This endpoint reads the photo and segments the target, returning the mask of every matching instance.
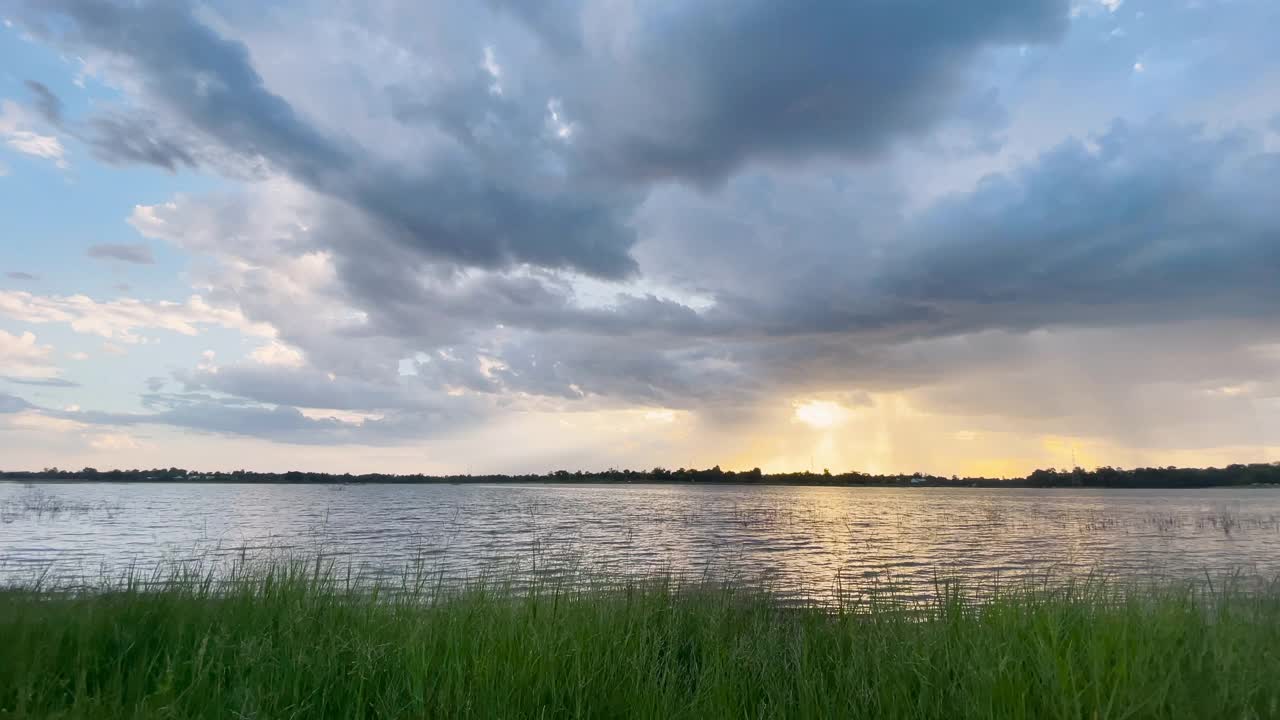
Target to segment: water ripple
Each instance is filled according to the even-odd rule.
[[[587,568],[618,574],[665,571],[719,578],[763,580],[784,592],[813,592],[838,585],[859,590],[892,582],[913,593],[928,593],[943,572],[971,580],[1104,572],[1115,575],[1195,577],[1238,570],[1270,576],[1280,575],[1280,492],[1267,489],[1165,491],[1091,490],[886,489],[657,485],[645,486],[361,485],[334,492],[326,485],[0,484],[0,581],[19,582],[43,572],[76,579],[192,557],[317,553],[349,559],[378,573],[424,562],[444,573],[469,575],[496,567]]]

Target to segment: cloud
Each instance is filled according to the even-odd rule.
[[[65,151],[56,137],[41,135],[27,131],[15,130],[6,133],[6,143],[12,148],[22,153],[51,160],[59,167],[66,168],[67,164],[65,160]]]
[[[52,161],[57,167],[64,168],[69,166],[66,157],[66,151],[56,136],[42,134],[32,129],[36,125],[36,121],[25,108],[9,100],[0,102],[0,136],[8,147],[18,152]]]
[[[30,91],[36,96],[35,107],[38,113],[43,117],[46,122],[55,127],[61,126],[63,119],[62,103],[59,98],[42,83],[32,80],[27,80],[25,84]]]
[[[454,374],[467,367],[475,379],[467,388],[481,391],[531,394],[571,400],[595,396],[623,402],[681,408],[739,404],[755,389],[756,380],[742,374],[742,370],[722,348],[695,340],[657,341],[647,346],[627,337],[594,337],[569,334],[533,335],[497,349],[487,364],[462,354],[431,358],[430,364],[437,374],[449,367]]]
[[[227,39],[199,21],[186,7],[164,3],[127,6],[91,0],[58,2],[48,6],[73,22],[67,40],[129,61],[144,96],[230,152],[246,157],[259,157],[321,194],[339,199],[374,219],[390,237],[428,257],[490,267],[522,262],[573,267],[599,275],[618,276],[635,270],[626,250],[635,239],[624,223],[622,197],[529,165],[521,177],[510,171],[515,167],[489,168],[462,153],[445,152],[412,172],[378,162],[359,146],[321,131],[302,118],[287,101],[266,89],[242,44]],[[516,151],[527,156],[543,143],[527,137]]]
[[[1264,152],[1258,138],[1241,131],[1213,137],[1199,128],[1155,122],[1140,126],[1118,123],[1088,143],[1069,140],[1013,172],[987,178],[977,190],[950,198],[931,209],[907,230],[901,255],[889,264],[877,287],[905,317],[922,316],[939,331],[958,332],[992,327],[1029,328],[1060,324],[1099,326],[1210,317],[1269,318],[1280,297],[1280,256],[1275,239],[1280,233],[1280,214],[1265,198],[1266,189],[1280,183],[1280,155]]]
[[[550,0],[538,3],[529,3],[518,0],[487,0],[490,5],[503,12],[509,13],[532,28],[539,36],[558,52],[564,54],[582,52],[584,43],[582,16],[583,4],[577,0]]]
[[[192,169],[203,164],[233,177],[250,177],[261,172],[255,161],[238,159],[211,146],[208,141],[197,134],[161,122],[155,114],[137,109],[105,108],[81,123],[66,123],[61,99],[44,84],[28,80],[27,85],[36,96],[36,110],[46,123],[63,131],[88,145],[95,158],[108,164],[119,166],[138,164],[154,165],[174,173],[180,168]]]
[[[174,375],[187,393],[213,393],[267,405],[359,411],[409,410],[422,412],[447,410],[450,405],[460,409],[470,401],[456,399],[418,379],[397,376],[379,381],[333,375],[310,368],[293,368],[252,363],[231,365],[180,372]]]
[[[0,376],[1,379],[12,383],[33,386],[65,388],[77,388],[82,386],[79,383],[62,378],[27,378],[7,376]]]
[[[26,409],[15,413],[8,418],[7,427],[25,430],[32,430],[41,432],[68,433],[83,431],[90,426],[73,418],[75,413],[55,413],[31,406]]]
[[[387,162],[356,133],[325,130],[262,79],[246,46],[232,37],[234,22],[206,23],[184,6],[164,3],[120,5],[99,0],[65,0],[40,6],[60,20],[32,11],[31,27],[79,52],[101,54],[116,62],[139,100],[162,111],[99,119],[98,156],[149,162],[170,169],[199,161],[181,142],[136,129],[139,122],[159,116],[175,120],[234,155],[257,159],[370,220],[387,242],[423,259],[494,269],[525,263],[610,277],[634,275],[632,214],[650,182],[674,178],[709,184],[751,161],[797,161],[829,153],[857,158],[878,154],[896,139],[921,135],[965,103],[969,66],[984,48],[1053,41],[1067,27],[1067,0],[985,0],[943,13],[906,3],[827,3],[820,9],[756,2],[681,6],[670,15],[637,5],[626,42],[616,43],[599,24],[601,6],[561,1],[530,10],[521,4],[493,3],[549,42],[541,53],[504,29],[505,46],[520,52],[519,77],[503,80],[504,92],[491,92],[493,66],[515,72],[492,44],[476,44],[462,71],[463,42],[441,44],[442,57],[418,57],[420,64],[451,67],[438,81],[413,80],[388,84],[387,98],[406,138],[421,149],[410,162]],[[367,33],[399,33],[405,25],[441,25],[459,39],[493,21],[478,8],[420,11],[434,16],[363,29]],[[138,149],[108,138],[158,138]],[[363,13],[342,22],[377,22]]]
[[[160,167],[171,172],[182,168],[193,169],[199,165],[202,152],[198,139],[180,137],[175,131],[168,131],[158,125],[154,118],[142,113],[117,113],[100,114],[88,120],[88,126],[81,136],[89,145],[95,157],[111,165],[145,164]],[[206,162],[213,165],[217,160],[205,157]]]
[[[150,246],[145,243],[127,244],[118,244],[102,243],[89,246],[87,256],[97,259],[107,259],[136,264],[154,264],[154,259]]]
[[[267,344],[257,347],[250,354],[250,358],[256,362],[263,365],[289,367],[301,367],[305,361],[301,352],[278,341],[273,341]]]
[[[945,365],[929,374],[928,384],[912,394],[919,408],[944,415],[971,417],[973,429],[1029,433],[1062,434],[1101,439],[1131,447],[1168,449],[1250,444],[1265,446],[1280,417],[1274,387],[1268,388],[1265,379],[1278,376],[1280,362],[1265,353],[1266,344],[1276,340],[1276,329],[1256,324],[1225,327],[1215,323],[1204,322],[1153,327],[1042,331],[1026,334],[991,332],[923,343],[917,350],[932,349],[940,365],[950,358],[964,367],[952,373]]]
[[[146,413],[76,416],[96,429],[152,424],[301,443],[394,443],[531,413],[649,407],[729,428],[773,426],[806,437],[815,425],[876,434],[927,415],[948,440],[983,446],[1006,434],[1103,435],[1140,447],[1187,447],[1253,437],[1270,417],[1276,365],[1261,349],[1277,342],[1279,216],[1268,193],[1280,180],[1272,136],[1233,130],[1230,117],[1201,128],[1159,118],[1199,116],[1204,87],[1220,88],[1234,38],[1174,26],[1204,17],[1171,11],[1120,38],[1106,34],[1131,7],[1094,1],[1074,22],[1066,0],[988,0],[950,5],[892,2],[510,2],[339,7],[299,0],[278,15],[236,2],[205,5],[58,0],[29,4],[28,26],[121,92],[118,100],[71,118],[47,89],[23,115],[24,131],[55,123],[106,162],[225,174],[231,188],[136,206],[128,222],[142,235],[191,254],[192,302],[165,303],[0,293],[0,312],[27,323],[56,322],[130,348],[154,327],[190,334],[220,326],[252,334],[254,341],[148,387]],[[1129,71],[1144,52],[1162,60],[1136,89]],[[1275,112],[1264,93],[1250,93],[1250,123]],[[1186,58],[1221,54],[1211,68]],[[1156,120],[1107,122],[1111,114]]]
[[[702,183],[716,182],[752,161],[790,162],[821,156],[865,157],[880,154],[893,141],[920,135],[942,122],[971,91],[966,71],[983,48],[1044,43],[1057,39],[1067,28],[1068,2],[1053,0],[1018,3],[987,0],[943,7],[913,3],[823,2],[812,5],[752,1],[687,3],[675,8],[636,10],[636,32],[622,44],[598,49],[588,41],[577,76],[565,85],[586,91],[566,93],[562,104],[570,117],[580,118],[592,162],[617,175],[650,179],[682,178]]]
[[[185,198],[135,211],[134,224],[146,234],[224,259],[216,284],[251,317],[278,328],[280,341],[302,353],[304,373],[288,376],[222,367],[217,377],[186,377],[191,387],[263,403],[369,411],[397,407],[389,396],[420,386],[436,393],[442,413],[453,407],[437,393],[466,392],[522,408],[543,402],[641,404],[696,410],[722,420],[819,392],[915,392],[919,401],[958,412],[962,405],[942,401],[985,367],[997,372],[1038,360],[1022,343],[997,341],[991,332],[1077,331],[1214,321],[1244,323],[1249,332],[1222,336],[1221,364],[1242,351],[1248,337],[1269,338],[1273,230],[1280,221],[1257,194],[1272,185],[1275,162],[1248,134],[1210,134],[1197,128],[1153,122],[1064,143],[1019,166],[912,214],[902,211],[902,196],[871,172],[832,183],[800,173],[735,179],[715,196],[661,194],[642,216],[656,237],[637,247],[651,276],[700,290],[714,300],[705,307],[622,289],[612,300],[585,303],[572,277],[548,272],[415,272],[331,254],[338,228],[310,195],[277,194],[270,186],[241,198]],[[1107,372],[1130,383],[1142,382],[1145,370],[1117,361]],[[1197,343],[1176,335],[1160,342],[1176,355]],[[1037,395],[1046,413],[1061,402],[1042,386]],[[1212,376],[1211,364],[1177,382],[1198,382]],[[367,383],[330,383],[329,370]],[[416,384],[400,385],[406,359]],[[1240,377],[1262,377],[1268,370],[1258,365]],[[1002,410],[1014,417],[1026,412],[1007,403]],[[775,229],[786,228],[788,243],[778,243]],[[1088,347],[1112,341],[1089,335]]]
[[[411,377],[387,384],[317,372],[313,369],[257,364],[213,365],[211,352],[196,370],[175,373],[181,392],[163,392],[165,379],[152,377],[140,399],[145,412],[107,412],[77,407],[58,409],[38,407],[0,393],[0,406],[14,413],[26,411],[13,425],[29,429],[85,432],[88,440],[98,436],[93,428],[110,428],[109,435],[119,435],[136,426],[166,426],[205,433],[262,439],[290,444],[317,445],[390,445],[466,431],[491,415],[494,403],[476,396],[454,396]]]
[[[164,205],[137,207],[130,222],[145,235],[216,257],[219,265],[197,280],[218,292],[218,300],[238,304],[246,313],[279,329],[280,340],[301,350],[316,367],[341,373],[378,373],[394,378],[397,361],[415,353],[469,342],[476,331],[504,334],[498,327],[535,329],[544,332],[563,329],[622,336],[646,328],[666,328],[672,332],[689,332],[701,322],[695,311],[672,299],[623,293],[608,304],[582,304],[570,278],[560,274],[523,269],[505,272],[417,269],[394,254],[383,257],[378,251],[378,235],[369,228],[350,228],[325,211],[325,201],[273,182],[236,196],[184,197]],[[329,249],[349,236],[361,238],[367,251],[346,258]]]
[[[0,414],[10,414],[25,411],[31,407],[29,403],[19,397],[3,393],[0,393]]]
[[[5,277],[9,279],[21,281],[33,281],[38,279],[39,277],[33,274],[21,271],[10,271],[5,273]]]
[[[101,450],[133,450],[142,446],[128,429],[143,426],[164,426],[202,433],[267,440],[294,445],[393,445],[430,436],[443,436],[469,429],[480,417],[466,400],[448,412],[424,405],[404,409],[391,415],[334,409],[319,411],[280,404],[264,404],[207,392],[145,393],[141,399],[146,412],[107,412],[77,408],[62,410],[34,406],[17,397],[0,393],[0,413],[11,414],[8,427],[59,433],[80,432],[91,447]]]
[[[42,296],[20,291],[0,291],[0,314],[29,324],[64,323],[76,332],[95,335],[111,340],[132,344],[142,341],[138,331],[146,329],[159,329],[186,335],[198,335],[202,325],[216,326],[239,330],[248,335],[270,337],[274,335],[273,328],[250,321],[238,310],[212,306],[199,296],[192,296],[185,302],[148,302],[132,299],[123,299],[101,302],[83,295],[61,296]]]
[[[459,412],[448,413],[425,409],[401,412],[383,419],[361,414],[337,413],[304,413],[300,408],[284,405],[266,405],[198,393],[144,396],[144,401],[154,412],[126,413],[43,411],[50,421],[74,422],[77,429],[100,426],[123,428],[145,425],[169,426],[204,433],[254,438],[299,445],[332,445],[336,444],[385,445],[462,431],[472,426],[466,415]]]
[[[54,380],[60,371],[52,361],[52,346],[38,344],[35,335],[29,331],[17,336],[0,329],[0,375],[23,380]]]
[[[99,433],[88,436],[89,445],[94,449],[104,451],[136,450],[143,446],[132,436],[125,433]]]

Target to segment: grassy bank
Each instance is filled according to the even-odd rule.
[[[874,601],[833,612],[784,606],[763,593],[743,589],[678,587],[670,581],[570,592],[547,588],[518,591],[488,585],[438,597],[411,583],[392,591],[349,591],[339,576],[295,567],[243,574],[228,586],[172,580],[144,589],[135,583],[77,593],[19,590],[0,591],[0,718],[89,718],[745,717],[1258,718],[1280,716],[1280,593],[1174,588],[1136,590],[1094,584],[1050,591],[1015,591],[978,604],[959,592],[910,608]]]

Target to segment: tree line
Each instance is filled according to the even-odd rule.
[[[371,483],[679,483],[844,486],[1023,487],[1044,488],[1067,487],[1158,488],[1188,488],[1280,485],[1280,463],[1256,463],[1203,468],[1154,467],[1130,469],[1107,467],[1067,470],[1039,469],[1022,478],[958,477],[917,473],[907,474],[831,473],[828,469],[821,472],[763,473],[758,467],[747,471],[722,470],[719,466],[702,469],[656,467],[650,470],[610,469],[599,471],[558,471],[542,474],[487,474],[441,475],[368,473],[364,474],[341,474],[293,471],[277,473],[242,470],[209,472],[176,468],[98,470],[90,466],[76,471],[54,467],[27,471],[0,471],[1,480],[20,481],[48,480],[120,482],[300,483],[360,484]]]

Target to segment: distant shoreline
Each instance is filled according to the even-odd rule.
[[[206,472],[175,468],[140,470],[63,470],[52,468],[36,471],[0,471],[0,481],[23,482],[207,483],[348,485],[355,484],[498,484],[524,485],[553,484],[681,484],[767,486],[866,487],[1089,488],[1140,488],[1161,489],[1280,486],[1280,463],[1232,464],[1223,468],[1148,468],[1128,469],[1104,468],[1068,471],[1038,470],[1022,478],[952,477],[925,474],[877,475],[855,472],[834,474],[809,472],[764,474],[758,469],[740,472],[724,471],[717,467],[705,470],[656,468],[652,470],[560,471],[544,474],[512,475],[445,475],[340,474],[300,472],[272,473],[246,471]]]

